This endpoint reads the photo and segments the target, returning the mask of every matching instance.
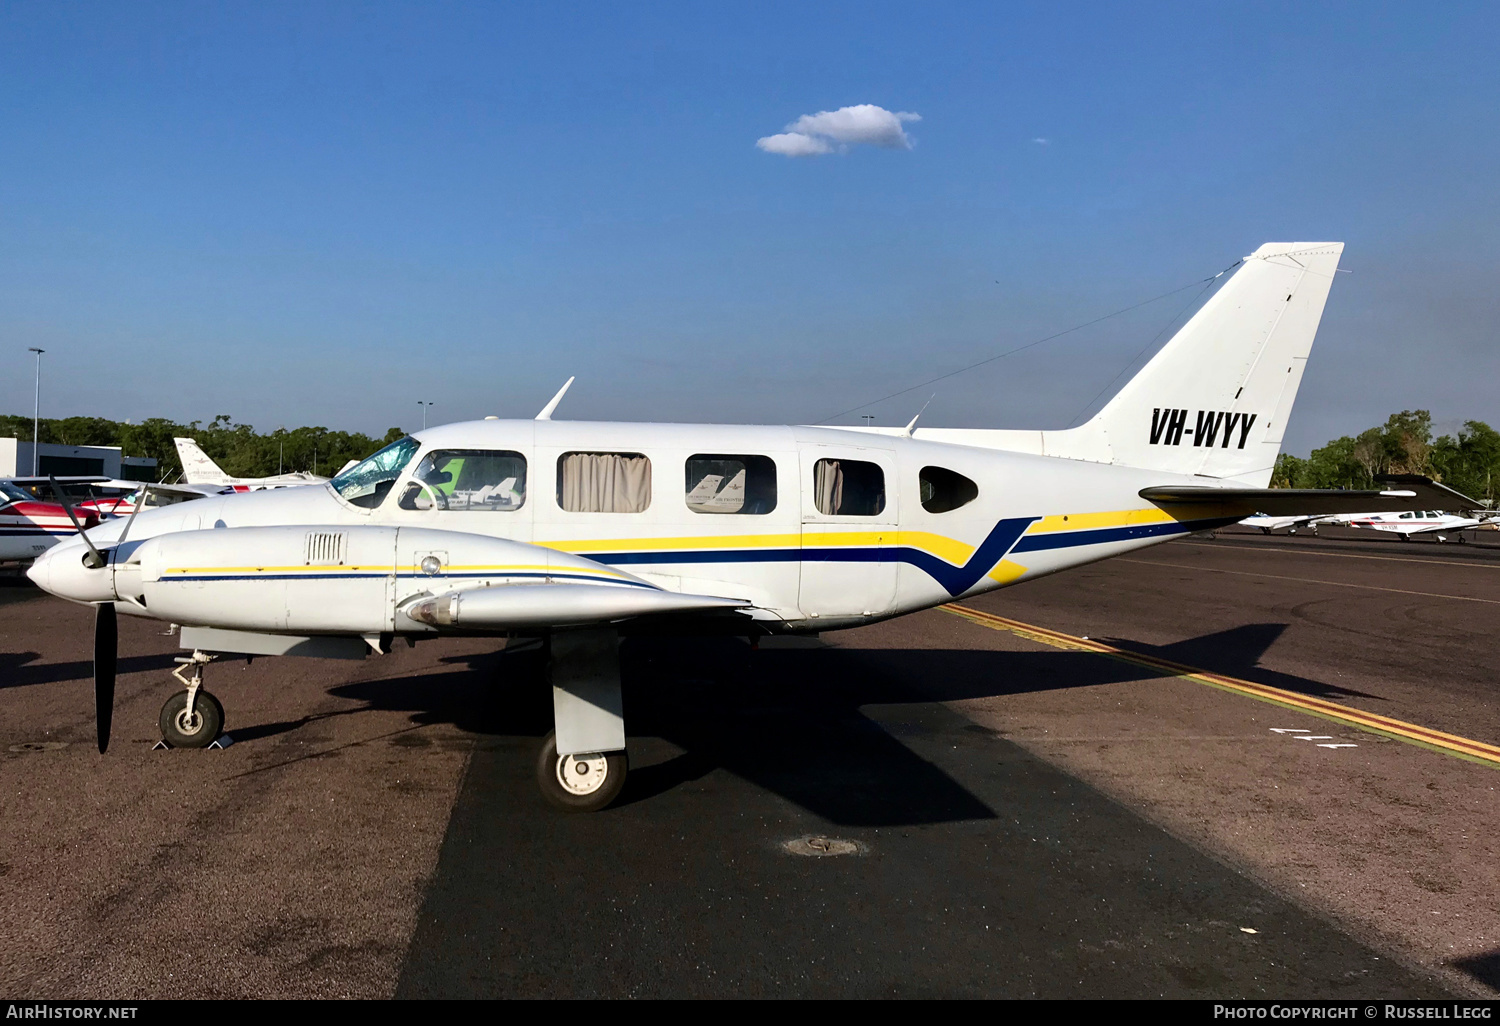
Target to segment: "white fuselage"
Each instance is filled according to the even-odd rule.
[[[1407,511],[1403,512],[1364,513],[1329,518],[1330,522],[1345,524],[1352,527],[1370,529],[1403,535],[1462,530],[1480,525],[1485,519],[1462,517],[1438,511]]]
[[[484,586],[484,571],[461,567],[499,566],[485,539],[503,539],[575,556],[670,592],[738,599],[769,629],[818,630],[850,626],[932,606],[1103,558],[1235,519],[1197,508],[1193,520],[1179,520],[1136,494],[1144,487],[1192,480],[1181,475],[867,432],[824,428],[496,420],[443,425],[415,435],[421,446],[374,509],[349,503],[331,484],[219,496],[140,513],[114,559],[124,562],[147,539],[175,532],[261,527],[297,528],[301,532],[278,551],[299,553],[310,528],[390,527],[391,554],[316,565],[310,557],[235,555],[235,531],[207,537],[197,552],[222,539],[223,557],[195,556],[192,581],[284,580],[305,592],[304,605],[332,602],[341,577],[378,574],[387,584],[358,600],[391,609],[436,587],[420,566],[434,543],[446,576],[464,577],[466,586]],[[412,508],[413,475],[428,454],[451,451],[515,454],[525,459],[522,485],[508,480],[505,505]],[[559,492],[560,461],[569,453],[621,453],[649,459],[648,498],[639,512],[569,512]],[[751,457],[774,478],[774,506],[763,493],[756,512],[704,512],[702,480],[690,489],[688,460],[705,456]],[[819,509],[820,460],[878,466],[885,496],[879,510],[846,516]],[[935,477],[931,468],[962,476],[977,486],[977,496],[945,513],[923,507],[923,480]],[[51,559],[51,589],[70,598],[105,600],[61,579],[76,574],[73,557]],[[293,599],[273,598],[266,616],[234,624],[248,629],[297,630],[283,615]],[[89,533],[101,550],[112,547],[128,521],[117,519]],[[182,569],[151,564],[145,572],[169,575]],[[417,541],[431,531],[445,532],[443,542]],[[168,616],[150,605],[129,612]],[[380,630],[403,626],[386,615]]]

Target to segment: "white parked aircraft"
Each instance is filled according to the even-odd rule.
[[[556,730],[544,741],[537,781],[550,802],[569,809],[599,809],[617,795],[627,769],[616,643],[631,632],[810,633],[871,623],[1078,566],[1252,515],[1431,506],[1454,494],[1424,483],[1388,493],[1266,489],[1343,245],[1332,242],[1264,245],[1087,425],[1067,431],[920,430],[570,422],[549,420],[556,399],[537,420],[489,420],[436,427],[388,446],[324,485],[214,497],[111,521],[51,550],[29,571],[34,582],[58,596],[96,605],[96,699],[101,753],[107,743],[112,704],[116,611],[180,623],[186,689],[167,700],[159,725],[174,746],[205,746],[222,728],[223,706],[202,688],[202,667],[218,653],[356,656],[394,642],[459,633],[548,638]]]
[[[1370,529],[1397,534],[1404,542],[1414,535],[1436,533],[1439,541],[1446,541],[1446,534],[1481,526],[1496,521],[1496,515],[1463,516],[1437,511],[1416,511],[1369,513],[1329,518],[1328,522],[1359,528]]]
[[[244,491],[323,483],[329,479],[306,472],[293,472],[258,478],[241,478],[228,475],[208,456],[203,452],[194,439],[186,438],[173,438],[183,470],[182,482],[192,484],[230,486],[236,491]]]
[[[1326,521],[1326,517],[1318,515],[1280,516],[1268,516],[1258,515],[1239,521],[1243,526],[1258,528],[1266,535],[1285,528],[1290,534],[1294,534],[1306,524],[1316,536],[1318,524]]]

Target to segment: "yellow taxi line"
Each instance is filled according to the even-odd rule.
[[[1224,675],[995,615],[955,603],[939,607],[944,611],[991,629],[1006,631],[1027,639],[1065,650],[1084,651],[1286,707],[1478,763],[1500,768],[1500,747],[1301,694]]]

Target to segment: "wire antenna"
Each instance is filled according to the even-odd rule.
[[[1208,286],[1239,265],[1243,261],[1238,260],[1219,272],[1204,279],[1199,279],[1146,300],[1120,309],[999,354],[932,378],[911,386],[823,418],[815,423],[824,424],[865,408],[973,370],[1048,342],[1199,286]]]

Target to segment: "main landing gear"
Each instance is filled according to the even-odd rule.
[[[620,795],[628,770],[623,721],[618,652],[619,638],[614,630],[586,630],[553,634],[547,671],[552,685],[555,728],[543,741],[537,761],[537,782],[544,798],[557,808],[574,813],[602,810]]]
[[[205,748],[214,742],[221,734],[224,722],[224,708],[217,698],[203,689],[203,667],[216,657],[195,650],[192,656],[175,658],[179,665],[172,673],[187,689],[171,696],[161,709],[158,723],[164,742],[172,748]]]

